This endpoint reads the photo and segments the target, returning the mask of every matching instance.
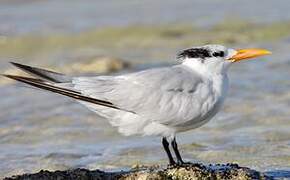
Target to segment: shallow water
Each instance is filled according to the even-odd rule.
[[[21,84],[1,86],[0,141],[0,157],[1,175],[9,175],[27,172],[34,172],[41,169],[64,169],[72,167],[78,167],[112,169],[127,167],[137,163],[146,164],[166,163],[166,157],[160,146],[160,138],[154,137],[121,137],[106,121],[70,99],[25,87]],[[209,163],[235,162],[241,165],[250,167],[273,174],[288,176],[285,172],[290,171],[290,132],[289,109],[290,95],[289,90],[290,84],[287,79],[290,75],[290,57],[287,50],[290,46],[289,42],[285,41],[283,45],[277,44],[267,46],[276,53],[271,56],[254,61],[250,61],[237,64],[229,71],[231,86],[229,96],[222,111],[209,123],[201,128],[182,134],[178,136],[184,158],[188,160]]]
[[[23,2],[18,0],[9,1],[7,0],[0,0],[0,35],[31,33],[45,33],[58,31],[65,32],[78,32],[85,29],[90,28],[109,26],[122,26],[130,24],[148,24],[185,22],[192,23],[196,25],[205,26],[224,20],[226,18],[240,18],[247,19],[254,22],[268,22],[290,20],[290,12],[289,14],[290,2],[283,0],[263,0],[263,4],[258,0],[237,0],[233,1],[227,0],[169,0],[165,2],[161,0],[135,1],[126,0],[117,2],[112,0],[103,1],[77,0],[70,1],[68,0],[42,0],[36,1],[32,0]]]
[[[167,164],[166,156],[160,146],[160,137],[122,137],[106,121],[70,99],[25,87],[21,84],[2,84],[0,88],[0,177],[29,172],[35,172],[41,169],[48,169],[52,170],[76,167],[111,169],[129,168],[134,164]],[[245,44],[246,47],[264,47],[273,51],[273,55],[255,60],[234,64],[229,73],[231,86],[228,98],[222,111],[209,123],[197,129],[177,136],[183,156],[187,160],[209,163],[216,163],[235,162],[241,165],[257,169],[279,178],[290,177],[290,90],[290,52],[290,37],[272,43],[250,44]],[[210,24],[214,21],[222,20],[224,16],[233,12],[255,21],[263,22],[290,19],[290,14],[283,10],[288,8],[289,4],[284,1],[276,1],[275,8],[271,8],[271,1],[266,1],[254,11],[244,12],[251,4],[247,2],[238,9],[235,5],[242,1],[233,2],[217,0],[213,1],[196,1],[197,11],[187,10],[189,1],[170,1],[165,5],[158,0],[150,18],[145,11],[152,6],[127,1],[123,4],[115,4],[111,1],[104,3],[93,3],[89,6],[79,1],[70,4],[74,10],[64,8],[67,2],[63,1],[51,1],[32,2],[25,4],[15,4],[6,2],[0,6],[0,32],[16,35],[35,31],[39,33],[54,31],[78,31],[93,26],[124,25],[138,22],[145,23],[156,23],[163,21],[170,23],[181,20],[189,21],[191,17],[195,17],[194,21]],[[133,62],[135,57],[146,64],[134,66],[129,71],[157,66],[164,63],[172,63],[172,60],[157,59],[173,52],[170,48],[163,50],[161,55],[152,56],[146,61],[147,54],[157,50],[148,48],[143,51],[129,51],[116,53],[124,56]],[[206,10],[211,10],[215,16],[214,20],[207,16]],[[171,11],[175,8],[184,10],[172,15]],[[98,19],[94,16],[106,14],[106,18]],[[163,13],[159,12],[160,6],[167,7]],[[23,18],[28,18],[27,24],[23,27]],[[224,11],[215,10],[217,3]],[[131,15],[140,11],[140,18]],[[113,18],[122,13],[121,18]],[[157,19],[152,19],[152,15],[156,15]],[[63,20],[68,24],[62,25]],[[51,60],[58,61],[59,57]]]

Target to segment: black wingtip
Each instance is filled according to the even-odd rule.
[[[40,78],[44,80],[53,82],[57,83],[66,82],[70,82],[71,80],[71,78],[60,73],[49,70],[44,69],[27,65],[22,64],[14,62],[10,62],[12,65],[21,70],[35,77]]]
[[[1,74],[1,76],[2,76],[13,79],[21,76],[12,75],[6,74]]]
[[[38,79],[27,77],[14,75],[2,74],[1,74],[3,76],[14,80],[22,82],[27,81],[42,82],[44,82],[40,79]]]
[[[14,65],[14,66],[26,71],[30,72],[31,73],[38,73],[36,74],[40,75],[42,74],[38,74],[39,72],[36,71],[43,71],[51,73],[60,75],[64,75],[64,74],[56,72],[49,70],[44,69],[32,66],[21,64],[16,62],[12,62],[11,60],[10,64]]]
[[[10,61],[9,63],[16,66],[21,65],[21,64],[14,62]]]
[[[9,62],[11,64],[17,67],[26,67],[28,66],[15,62],[11,62],[13,61]]]
[[[14,79],[14,75],[2,74],[0,74],[2,76],[12,79]]]
[[[5,74],[1,74],[1,76],[5,76],[4,77],[18,81],[21,81],[21,77],[19,76],[11,75]]]
[[[31,71],[33,68],[30,66],[18,63],[14,62],[10,62],[10,64],[14,65],[16,67],[27,71]]]

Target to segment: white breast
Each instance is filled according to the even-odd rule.
[[[191,120],[177,126],[176,128],[176,132],[181,132],[200,127],[206,123],[210,120],[215,116],[222,106],[228,91],[228,80],[227,75],[217,75],[207,80],[204,84],[199,90],[200,103],[201,103],[200,109],[196,110],[200,112],[199,116],[192,118]]]

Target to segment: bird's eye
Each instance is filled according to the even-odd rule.
[[[214,52],[213,55],[215,57],[224,57],[224,51],[220,51],[218,52]]]

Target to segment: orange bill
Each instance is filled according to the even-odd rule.
[[[253,48],[251,49],[242,49],[237,51],[237,54],[236,54],[230,58],[228,59],[230,60],[234,62],[235,62],[248,59],[258,57],[260,56],[272,54],[270,51],[263,49],[259,49]]]

